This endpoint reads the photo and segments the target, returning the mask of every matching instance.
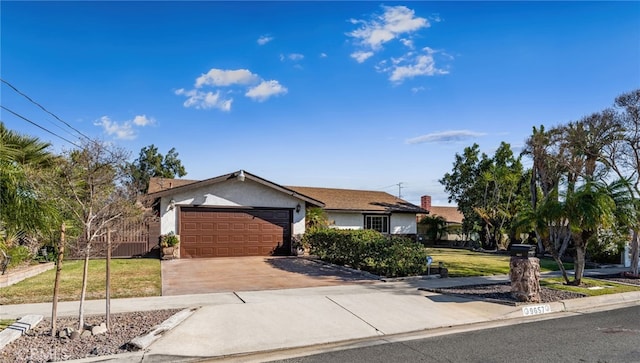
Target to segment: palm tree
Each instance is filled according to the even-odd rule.
[[[427,238],[432,241],[436,241],[441,239],[444,234],[448,232],[447,226],[447,222],[445,218],[441,216],[435,215],[425,215],[419,222],[420,225],[425,226]]]
[[[325,210],[319,207],[312,207],[306,209],[306,227],[309,231],[313,231],[317,229],[328,227],[329,223],[328,217]]]
[[[557,190],[555,189],[536,203],[535,209],[529,205],[524,207],[517,215],[515,225],[517,230],[522,231],[533,231],[539,243],[552,257],[560,269],[565,283],[570,284],[567,272],[561,259],[563,252],[562,248],[558,249],[556,241],[563,240],[568,244],[570,235],[568,232],[568,222],[565,216],[564,206],[558,199]]]
[[[597,237],[597,233],[600,228],[612,228],[616,222],[616,203],[612,195],[608,186],[588,179],[585,183],[576,189],[575,192],[568,194],[564,203],[564,211],[569,221],[571,228],[571,233],[576,251],[576,259],[574,264],[575,270],[574,285],[580,285],[584,273],[586,248],[592,238]]]
[[[25,136],[8,129],[0,121],[0,207],[0,230],[11,233],[25,232],[34,233],[47,228],[58,216],[56,208],[46,197],[41,189],[42,173],[55,163],[55,157],[47,150],[51,145],[41,141],[35,137]]]

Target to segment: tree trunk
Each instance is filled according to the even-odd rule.
[[[636,228],[633,232],[631,244],[631,272],[634,276],[638,276],[639,270],[639,266],[640,244],[640,237],[639,232]]]
[[[566,270],[556,249],[552,246],[551,245],[550,241],[545,239],[541,238],[539,233],[536,231],[539,241],[541,241],[547,251],[551,253],[552,257],[557,264],[561,271],[562,275],[563,278],[566,284],[570,283]]]
[[[106,297],[106,326],[107,330],[110,330],[110,279],[111,247],[111,232],[109,229],[107,233],[106,269],[106,285],[105,289],[106,289],[105,293]]]
[[[59,295],[59,289],[61,277],[61,273],[64,255],[66,226],[65,226],[64,221],[61,226],[61,232],[60,239],[58,247],[58,254],[56,264],[56,271],[54,285],[53,298],[52,307],[51,330],[51,336],[55,336],[57,332],[57,306]]]
[[[84,330],[84,304],[86,295],[86,291],[88,282],[88,269],[89,263],[90,247],[91,245],[88,241],[85,251],[84,265],[83,274],[82,286],[80,299],[79,312],[79,317],[78,330],[80,331]]]
[[[585,258],[586,246],[583,244],[576,244],[576,259],[574,262],[574,269],[575,273],[574,280],[571,285],[580,286],[581,282],[584,272],[585,264]]]

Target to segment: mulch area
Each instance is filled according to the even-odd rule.
[[[519,301],[512,296],[510,283],[502,284],[475,285],[449,288],[425,289],[428,291],[444,294],[454,295],[466,298],[482,300],[515,306],[527,304]],[[546,303],[570,299],[586,297],[588,295],[573,292],[541,287],[541,303]],[[640,286],[640,278],[630,277],[618,274],[596,277],[600,279],[613,282]]]

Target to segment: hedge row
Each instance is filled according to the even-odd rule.
[[[311,254],[317,255],[320,259],[332,263],[347,266],[369,272],[380,276],[393,277],[407,276],[424,274],[426,270],[426,262],[427,252],[421,244],[407,238],[388,236],[372,230],[352,230],[320,229],[305,234],[304,239],[305,243],[309,245]]]

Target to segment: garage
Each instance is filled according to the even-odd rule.
[[[288,254],[290,249],[292,214],[292,209],[219,209],[195,207],[182,207],[179,216],[180,254],[181,258],[234,257],[239,256],[265,256],[283,254]]]

